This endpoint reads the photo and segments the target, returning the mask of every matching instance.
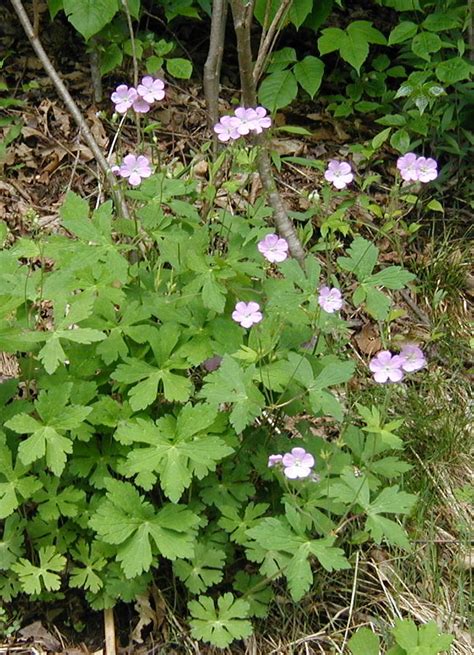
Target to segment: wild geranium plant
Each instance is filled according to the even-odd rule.
[[[357,236],[328,272],[311,252],[302,266],[288,255],[288,242],[269,228],[269,210],[261,201],[231,214],[216,205],[203,221],[199,212],[203,183],[173,175],[171,169],[152,169],[144,156],[127,155],[118,171],[134,187],[127,192],[135,221],[116,221],[109,201],[91,211],[87,201],[69,192],[62,207],[60,230],[23,240],[0,252],[0,349],[18,355],[20,375],[0,384],[0,509],[1,529],[0,590],[6,602],[24,593],[36,600],[80,588],[92,609],[108,608],[146,593],[152,581],[167,588],[173,575],[179,603],[187,603],[192,636],[222,647],[251,634],[251,619],[265,615],[276,587],[285,583],[294,602],[311,590],[315,576],[351,567],[350,526],[358,527],[366,540],[411,548],[399,518],[409,513],[416,499],[395,482],[410,467],[396,456],[403,446],[395,431],[401,424],[382,409],[349,403],[347,383],[357,375],[361,384],[374,385],[367,366],[358,366],[347,345],[347,317],[354,306],[383,322],[393,302],[385,289],[401,289],[413,276],[397,266],[378,265],[378,248]],[[404,373],[421,377],[426,361],[418,345],[410,344],[398,355],[380,353],[369,366],[377,381],[405,384]],[[264,108],[244,108],[219,123],[218,137],[224,142],[271,126]],[[118,112],[127,112],[140,96],[142,103],[161,99],[162,85],[144,78],[135,92],[120,84],[112,99]],[[345,165],[331,169],[338,186],[352,175]],[[241,167],[243,159],[233,147],[233,154]]]

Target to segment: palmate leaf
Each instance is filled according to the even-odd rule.
[[[177,558],[191,558],[194,553],[195,532],[199,519],[194,513],[182,506],[167,504],[156,514],[152,505],[141,497],[135,487],[129,483],[110,480],[107,484],[107,500],[100,505],[89,521],[90,527],[95,530],[104,542],[118,546],[116,556],[126,577],[132,578],[151,568],[154,554],[161,554],[168,559],[173,560]]]
[[[60,589],[61,580],[58,573],[62,571],[66,564],[66,558],[58,553],[54,546],[47,546],[39,549],[39,566],[33,565],[30,561],[23,558],[11,566],[12,570],[18,574],[23,591],[28,594],[40,594],[43,587],[48,591],[54,591]]]
[[[98,574],[107,564],[106,560],[98,550],[95,542],[90,547],[85,541],[81,540],[78,544],[76,550],[72,552],[73,557],[81,566],[74,566],[71,570],[69,581],[70,587],[76,587],[83,588],[96,594],[103,587],[103,582]]]
[[[235,600],[233,594],[227,593],[217,599],[217,609],[212,598],[205,596],[201,596],[197,599],[187,604],[192,617],[190,621],[192,636],[223,649],[237,639],[248,637],[252,634],[252,626],[248,618],[250,607],[248,602],[241,599]]]
[[[201,593],[211,586],[220,582],[224,576],[223,567],[225,562],[226,556],[223,550],[212,548],[204,544],[197,544],[193,559],[189,561],[183,560],[178,560],[173,563],[173,569],[178,578],[183,581],[188,589],[194,594]]]
[[[378,248],[369,241],[361,237],[356,237],[353,241],[347,252],[350,257],[338,257],[337,262],[340,267],[344,270],[354,273],[359,281],[361,281],[371,274],[377,262],[379,252]]]
[[[265,518],[257,526],[247,530],[247,536],[255,541],[262,550],[282,553],[288,557],[283,573],[287,577],[289,589],[294,601],[300,600],[309,589],[313,581],[313,574],[308,560],[311,555],[315,556],[323,567],[330,572],[351,567],[341,549],[333,546],[335,539],[331,537],[314,540],[310,539],[304,534],[298,534],[293,530],[284,517],[280,518]],[[253,560],[252,546],[247,551],[248,558]],[[260,573],[269,575],[261,568]],[[278,556],[275,563],[278,568]]]
[[[188,404],[182,408],[176,420],[171,414],[161,418],[154,424],[141,419],[122,423],[116,432],[115,438],[123,443],[142,442],[150,447],[136,448],[130,452],[122,470],[126,476],[137,475],[136,482],[145,488],[150,488],[158,475],[165,495],[173,502],[177,502],[186,488],[191,484],[193,475],[201,479],[211,471],[215,470],[217,463],[234,451],[222,438],[215,435],[212,427],[217,415],[216,410],[208,405],[200,404],[192,406]]]
[[[217,408],[222,403],[231,403],[233,407],[230,416],[230,421],[238,434],[260,414],[266,400],[253,382],[256,367],[252,366],[245,370],[229,355],[225,355],[218,370],[206,376],[203,388],[199,395],[207,400],[210,405]]]
[[[4,523],[3,531],[3,535],[0,541],[0,570],[8,570],[13,563],[20,557],[23,552],[23,534],[24,522],[17,513],[13,516],[9,516]]]
[[[14,468],[12,464],[12,456],[10,450],[5,446],[0,446],[0,519],[4,519],[14,512],[24,500],[28,499],[42,486],[40,481],[35,477],[28,475],[24,475],[28,472],[28,468],[18,458]],[[6,479],[6,482],[1,480]]]

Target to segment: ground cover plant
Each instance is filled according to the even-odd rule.
[[[422,223],[410,221],[411,211],[441,213],[445,210],[431,189],[443,185],[443,171],[425,130],[390,125],[372,138],[330,158],[284,156],[273,150],[272,134],[278,134],[276,110],[292,101],[281,81],[292,78],[313,98],[321,66],[311,54],[296,63],[268,47],[287,19],[298,29],[313,13],[312,3],[283,3],[284,11],[256,2],[255,17],[264,32],[254,63],[249,39],[253,17],[246,4],[230,2],[238,49],[242,97],[223,111],[212,91],[212,74],[205,81],[210,129],[200,151],[187,153],[186,164],[165,157],[157,145],[155,113],[170,104],[170,83],[161,72],[183,79],[170,59],[143,66],[132,28],[129,47],[131,67],[109,90],[104,110],[114,131],[110,149],[101,151],[94,136],[83,132],[110,185],[111,200],[100,194],[94,205],[77,192],[65,190],[54,229],[44,229],[33,212],[30,233],[13,240],[4,228],[0,272],[0,350],[15,356],[18,374],[1,382],[0,475],[0,583],[3,600],[54,603],[78,593],[90,609],[107,611],[121,603],[136,603],[156,588],[185,624],[183,642],[235,649],[248,644],[283,592],[295,605],[310,597],[321,581],[357,574],[365,552],[395,552],[407,560],[416,550],[410,528],[416,514],[417,491],[408,484],[415,468],[406,434],[415,418],[410,412],[421,390],[431,384],[433,365],[423,337],[399,333],[400,300],[417,279],[400,261],[388,258],[377,237],[413,240]],[[384,642],[392,655],[435,653],[448,650],[452,639],[431,623],[418,627],[410,619],[399,621]],[[54,4],[53,18],[61,8],[88,42],[115,16],[125,20],[128,29],[140,15],[140,3],[103,3],[102,11],[66,1]],[[359,73],[372,45],[385,45],[385,37],[366,21],[354,21],[333,36],[334,50]],[[279,170],[293,165],[319,172],[317,193],[307,194],[305,211],[287,210],[275,183],[270,162]],[[348,624],[337,652],[379,653],[381,639],[365,627],[350,638]],[[182,11],[192,16],[208,10],[217,33],[222,3],[164,4],[168,22]],[[357,316],[377,327],[376,347],[354,351],[351,331]],[[403,39],[400,24],[392,43],[443,31],[438,11]],[[370,217],[369,230],[357,230],[350,213],[358,206]],[[416,56],[436,51],[433,39],[423,37],[411,48]],[[206,68],[219,77],[220,61],[211,53],[223,30],[211,42]],[[388,142],[390,167],[374,172],[379,151]],[[388,189],[388,202],[382,211],[373,194],[374,182]],[[306,129],[287,126],[289,132],[304,134]],[[461,11],[448,24],[457,29]],[[75,103],[62,95],[74,115]],[[30,39],[41,56],[33,29]],[[400,115],[414,117],[407,105]],[[348,45],[355,39],[357,58]]]

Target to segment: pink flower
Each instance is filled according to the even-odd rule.
[[[284,261],[287,258],[289,246],[286,240],[277,236],[276,234],[269,234],[256,245],[260,253],[269,261],[273,263]]]
[[[251,131],[259,134],[265,129],[271,126],[271,118],[267,116],[267,112],[265,108],[259,105],[257,108],[248,108],[240,107],[235,110],[235,116],[239,119],[240,123],[237,129],[240,135],[247,135]]]
[[[327,169],[324,174],[325,179],[333,184],[336,189],[344,189],[354,178],[350,164],[346,162],[335,160],[330,160]]]
[[[116,90],[111,94],[111,99],[115,106],[115,111],[122,114],[126,112],[133,104],[138,98],[138,94],[135,88],[122,84],[118,86]]]
[[[132,106],[135,112],[140,113],[146,113],[150,110],[150,106],[148,102],[142,97],[138,95]]]
[[[389,351],[381,351],[369,362],[369,369],[373,372],[375,381],[379,383],[386,383],[387,381],[398,382],[402,380],[404,376],[402,365],[406,362],[404,358],[398,355],[394,355]]]
[[[232,319],[245,328],[250,328],[254,324],[259,323],[263,318],[259,304],[254,302],[245,303],[241,301],[236,304],[234,312],[232,314]]]
[[[418,176],[417,178],[420,182],[425,183],[429,182],[437,178],[438,174],[437,167],[437,161],[431,158],[419,157],[416,163],[416,167]]]
[[[147,157],[141,155],[137,157],[130,153],[129,155],[125,156],[119,170],[119,175],[124,178],[127,178],[129,182],[132,186],[138,186],[141,182],[142,178],[147,178],[151,176],[152,172],[150,167],[150,163]]]
[[[282,461],[284,468],[284,473],[287,478],[292,479],[305,478],[311,475],[315,461],[313,456],[302,448],[296,447],[291,450],[291,452],[283,455]]]
[[[319,293],[318,302],[321,307],[325,312],[329,313],[333,313],[341,309],[343,304],[342,294],[339,289],[335,288],[329,288],[328,286],[324,286],[319,289]]]
[[[276,454],[274,455],[270,455],[268,459],[268,467],[273,467],[278,464],[282,463],[283,457],[281,454]]]
[[[262,132],[264,128],[265,129],[271,127],[271,118],[267,114],[267,110],[261,106],[257,106],[255,110],[254,124],[253,131],[258,134]]]
[[[237,129],[240,123],[239,119],[234,116],[223,116],[220,120],[214,127],[214,132],[218,135],[218,139],[223,142],[238,139],[240,135]]]
[[[419,370],[425,367],[427,362],[425,357],[422,351],[419,347],[414,344],[406,344],[402,349],[400,353],[400,357],[404,360],[401,366],[405,372],[414,372]]]
[[[410,152],[402,156],[397,159],[397,167],[403,180],[408,181],[418,181],[417,157],[415,153]]]
[[[155,79],[151,76],[145,76],[137,87],[137,91],[146,103],[151,104],[156,101],[161,101],[165,96],[164,83],[160,78]]]

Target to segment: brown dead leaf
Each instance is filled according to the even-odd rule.
[[[367,355],[372,355],[381,349],[382,343],[377,330],[375,326],[367,322],[360,331],[354,338],[361,352]]]
[[[40,621],[37,621],[20,630],[18,634],[25,640],[31,640],[33,643],[41,645],[48,651],[59,652],[61,649],[61,644],[56,637],[55,637],[44,627]]]
[[[277,140],[272,140],[271,148],[281,155],[300,155],[304,148],[304,142],[294,139],[279,139]]]

